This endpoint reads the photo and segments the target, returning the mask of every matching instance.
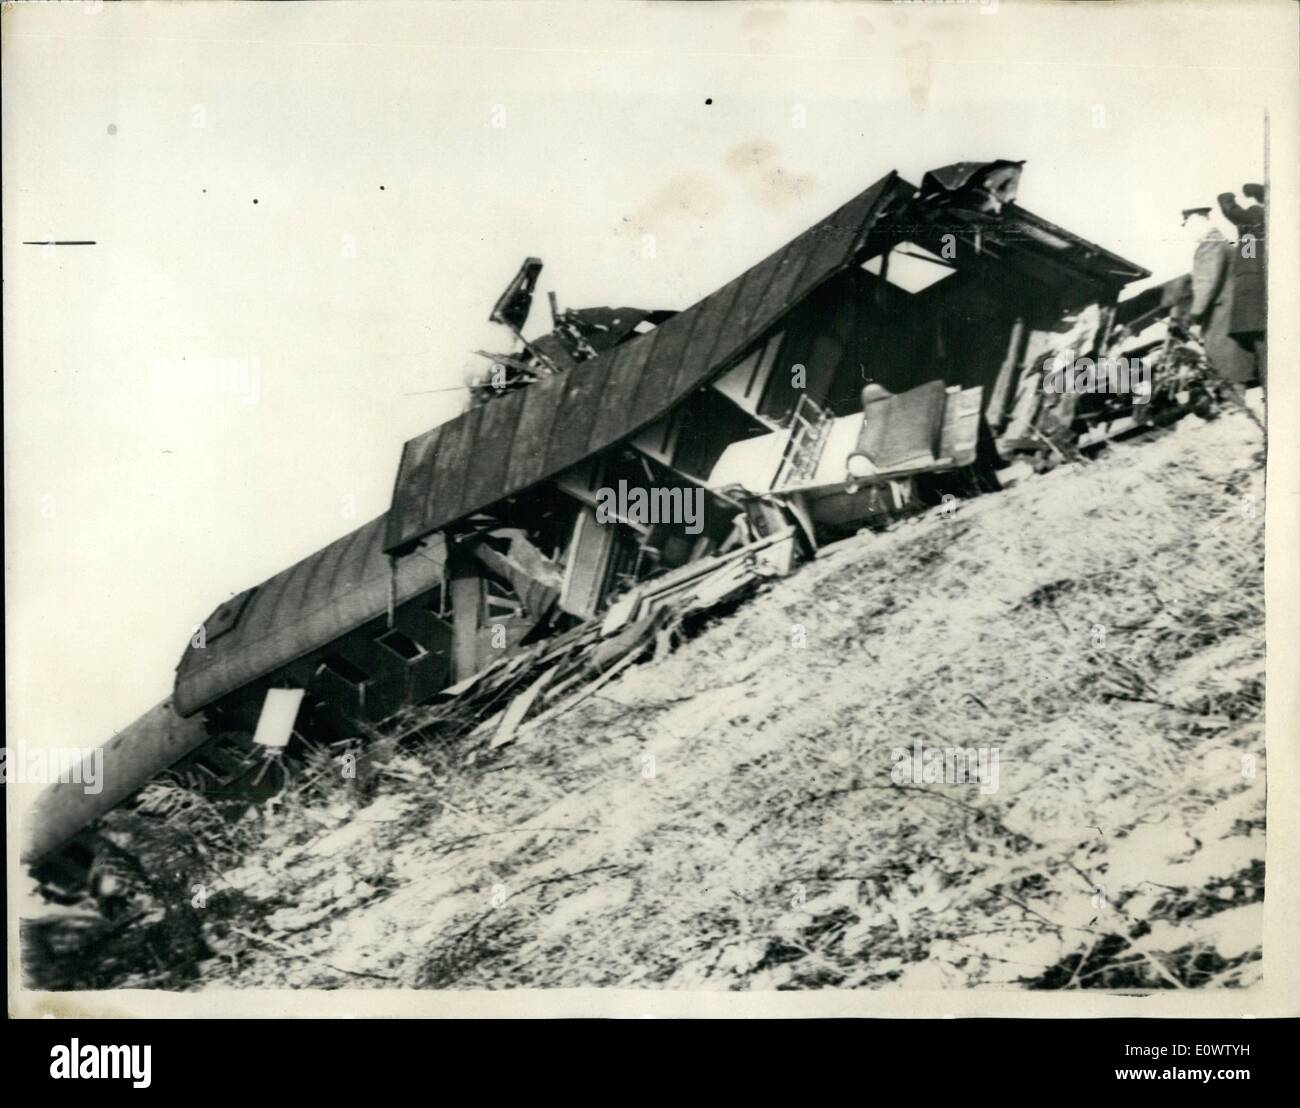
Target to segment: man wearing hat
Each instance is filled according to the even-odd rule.
[[[1219,376],[1238,385],[1253,383],[1256,374],[1255,355],[1235,339],[1230,330],[1234,296],[1233,265],[1234,247],[1211,222],[1209,206],[1182,209],[1182,227],[1195,246],[1192,269],[1192,298],[1187,320],[1198,329],[1209,363]]]
[[[1263,186],[1255,182],[1242,185],[1242,195],[1254,202],[1248,206],[1240,206],[1231,192],[1220,194],[1217,199],[1222,213],[1238,230],[1237,241],[1232,250],[1233,303],[1229,323],[1229,332],[1236,341],[1253,354],[1260,382],[1266,384],[1266,350],[1265,193]]]

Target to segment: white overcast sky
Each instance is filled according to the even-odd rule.
[[[1171,5],[927,4],[225,4],[7,4],[3,14],[4,267],[9,742],[96,745],[166,695],[190,629],[219,603],[386,509],[402,442],[459,410],[460,393],[408,394],[457,385],[493,300],[526,254],[545,259],[536,319],[545,318],[548,287],[565,303],[686,307],[894,167],[916,183],[924,169],[960,160],[1026,159],[1020,203],[1166,277],[1188,268],[1177,212],[1263,175],[1263,111],[1294,131],[1295,16],[1291,4]],[[256,359],[259,393],[190,395],[159,388],[157,365],[224,358]],[[19,243],[50,238],[97,241],[48,251]],[[642,257],[642,235],[655,235],[656,257]]]

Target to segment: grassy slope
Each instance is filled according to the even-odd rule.
[[[995,986],[1015,982],[1052,986],[1129,988],[1247,984],[1257,975],[1264,847],[1262,477],[1257,431],[1239,414],[1206,425],[1190,419],[1156,442],[1112,449],[1095,465],[1065,468],[881,534],[851,538],[707,629],[667,658],[635,667],[582,705],[487,759],[430,749],[392,761],[365,808],[280,812],[263,849],[229,879],[263,904],[256,930],[296,951],[234,937],[205,969],[208,986],[401,984],[450,987],[623,985],[698,988]],[[970,784],[891,784],[892,750],[922,744],[997,747],[1001,788],[990,796]]]

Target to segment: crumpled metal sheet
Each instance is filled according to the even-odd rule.
[[[929,200],[940,197],[950,202],[969,204],[973,209],[996,214],[1004,205],[1015,200],[1024,161],[999,160],[985,162],[959,162],[929,171],[923,176],[920,190],[922,199]]]
[[[567,352],[577,358],[579,345],[589,352],[587,356],[604,352],[630,338],[638,325],[646,321],[656,326],[677,313],[628,307],[595,307],[580,309],[567,309],[562,313],[556,334],[560,341],[568,343]]]
[[[940,232],[957,232],[974,236],[978,250],[984,241],[996,243],[1003,248],[1051,258],[1066,265],[1067,269],[1054,268],[1038,274],[1058,282],[1073,270],[1118,287],[1130,281],[1151,276],[1147,270],[1015,204],[1023,162],[1001,159],[987,162],[961,162],[931,170],[922,177],[915,214]]]

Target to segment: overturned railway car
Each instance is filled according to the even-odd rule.
[[[997,487],[990,474],[1027,441],[1039,413],[1029,371],[1065,341],[1105,345],[1122,288],[1148,271],[1019,207],[1014,199],[1022,162],[996,161],[943,167],[913,186],[892,171],[721,288],[683,310],[588,309],[554,313],[555,329],[501,360],[511,368],[501,387],[475,387],[470,409],[404,444],[389,511],[267,581],[221,604],[200,626],[178,665],[173,697],[111,741],[113,787],[97,798],[54,785],[37,808],[27,859],[45,865],[100,816],[166,769],[222,794],[254,798],[269,787],[256,736],[274,690],[302,693],[279,745],[357,736],[402,710],[469,680],[499,657],[594,621],[647,582],[690,580],[692,564],[790,531],[806,556],[823,540],[931,502],[950,489],[961,495]],[[528,313],[515,296],[492,312],[518,330]],[[531,293],[541,261],[530,258],[514,291]]]

